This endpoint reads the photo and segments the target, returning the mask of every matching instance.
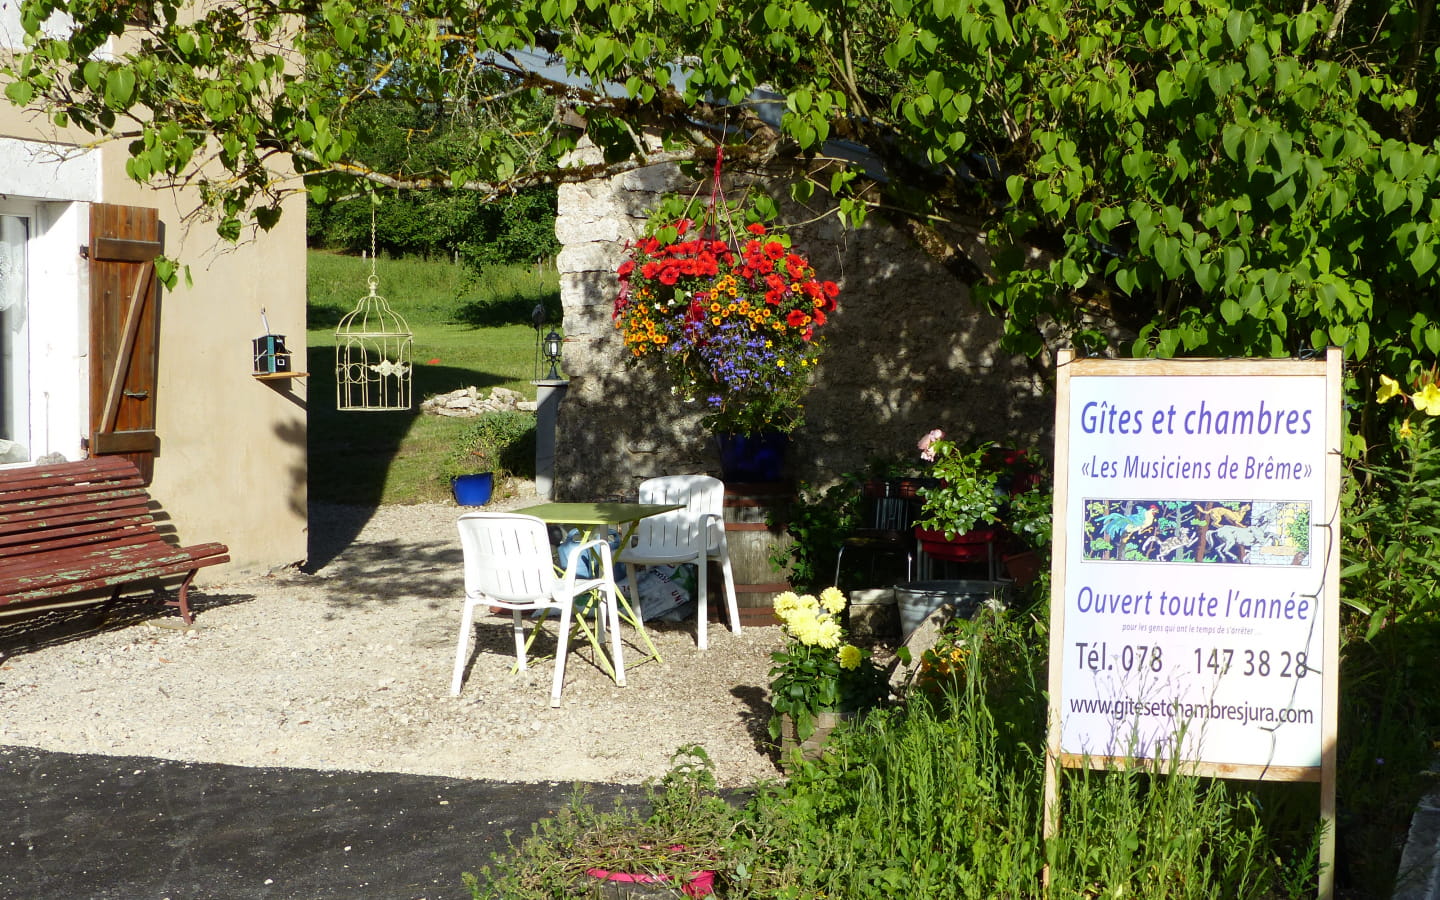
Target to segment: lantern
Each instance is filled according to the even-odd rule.
[[[552,328],[546,335],[543,340],[544,355],[550,366],[549,372],[547,376],[548,380],[560,380],[561,376],[557,368],[561,355],[563,343],[562,337]]]

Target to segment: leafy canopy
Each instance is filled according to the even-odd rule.
[[[539,184],[578,180],[658,161],[710,158],[722,133],[730,163],[788,173],[801,200],[823,188],[849,222],[880,206],[958,272],[982,282],[980,295],[1005,317],[1009,346],[1033,354],[1057,336],[1090,350],[1129,342],[1136,354],[1288,355],[1331,343],[1393,375],[1440,353],[1440,147],[1436,134],[1437,24],[1431,0],[1328,6],[1289,2],[1054,0],[471,0],[241,0],[221,5],[182,0],[27,0],[23,14],[31,48],[6,68],[6,96],[106,139],[129,141],[131,177],[199,184],[227,236],[274,223],[280,199],[297,185],[277,177],[275,163],[288,156],[316,197],[359,182],[408,190],[444,186],[496,197]],[[444,111],[448,139],[369,165],[357,157],[357,132],[380,101]],[[603,165],[565,166],[579,125],[606,152]],[[984,236],[985,256],[963,253],[965,230]],[[58,12],[81,24],[69,32],[43,27]]]

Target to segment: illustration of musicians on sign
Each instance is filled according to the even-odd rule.
[[[1086,499],[1084,520],[1083,559],[1093,561],[1207,563],[1304,567],[1310,564],[1310,503],[1304,501],[1121,499]]]

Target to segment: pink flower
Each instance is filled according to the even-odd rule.
[[[944,439],[945,433],[940,429],[932,429],[920,439],[917,445],[922,459],[928,462],[933,462],[936,457],[935,451],[931,447],[937,441]]]

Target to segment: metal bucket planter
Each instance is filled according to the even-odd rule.
[[[972,618],[983,603],[991,602],[1005,605],[1007,585],[1002,582],[978,580],[942,580],[906,583],[895,586],[895,595],[900,618],[902,640],[907,639],[934,612],[947,603],[953,605],[955,617]]]

